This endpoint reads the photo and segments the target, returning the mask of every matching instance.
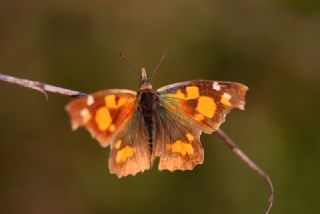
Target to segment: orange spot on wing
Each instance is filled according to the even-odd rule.
[[[200,121],[204,120],[205,119],[203,115],[198,113],[194,116],[195,120]]]
[[[189,142],[193,141],[194,140],[194,136],[192,134],[188,133],[187,132],[186,136]]]
[[[115,98],[116,98],[115,95],[108,95],[105,97],[105,101],[107,108],[112,108],[110,109],[114,108],[117,108],[117,106]]]
[[[186,99],[195,99],[199,97],[199,88],[196,86],[190,86],[186,87],[187,96]]]
[[[115,144],[115,148],[118,149],[120,149],[122,142],[122,140],[117,140]]]
[[[116,159],[116,163],[121,163],[125,162],[128,158],[132,157],[134,152],[134,149],[130,147],[128,145],[122,149],[121,150],[117,152]]]
[[[113,124],[111,124],[108,129],[110,132],[114,132],[116,128],[117,127]]]
[[[111,124],[112,120],[109,110],[108,111],[107,107],[102,107],[98,109],[96,113],[95,120],[98,126],[98,127],[101,131],[105,131],[109,126]]]
[[[121,97],[116,103],[116,95],[108,95],[105,97],[105,101],[107,108],[112,109],[120,108],[123,105],[127,102],[127,99],[123,97]]]
[[[121,98],[118,100],[117,107],[119,108],[127,102],[127,99],[125,98]]]
[[[172,144],[167,144],[167,149],[172,149],[170,150],[174,153],[179,153],[183,156],[188,155],[186,154],[191,155],[195,154],[194,153],[194,150],[191,144],[189,143],[184,143],[183,141],[179,140],[176,141],[176,142],[171,145]]]
[[[213,98],[205,96],[200,96],[198,100],[198,102],[196,110],[200,113],[206,117],[211,118],[214,116],[216,109],[216,105]]]
[[[180,89],[174,94],[169,95],[171,96],[178,99],[185,99],[185,97],[184,93],[182,93]]]
[[[226,93],[224,93],[220,100],[220,102],[227,106],[231,106],[233,104],[230,103],[231,95]]]
[[[199,97],[199,88],[196,86],[190,86],[186,87],[186,95],[180,90],[181,89],[177,90],[175,94],[171,94],[170,96],[171,96],[178,99],[187,100],[195,99]]]

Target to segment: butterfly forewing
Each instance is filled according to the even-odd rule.
[[[103,147],[110,145],[109,164],[109,168],[111,173],[115,174],[119,177],[136,174],[150,168],[150,154],[148,148],[144,130],[143,129],[143,121],[140,115],[136,110],[136,92],[123,89],[113,89],[97,92],[92,94],[72,101],[66,106],[66,109],[71,116],[72,126],[75,129],[82,126],[86,128],[99,142]]]
[[[211,133],[218,129],[220,124],[224,122],[226,114],[233,108],[243,109],[245,102],[244,100],[247,87],[238,83],[201,80],[178,83],[174,84],[158,89],[160,106],[161,106],[155,116],[156,131],[155,148],[152,158],[153,160],[156,156],[160,156],[159,169],[167,169],[171,171],[176,170],[191,170],[198,164],[202,164],[204,153],[200,140],[200,136],[202,132]]]
[[[157,90],[159,92],[161,99],[161,105],[170,112],[174,113],[179,119],[191,124],[195,127],[197,127],[206,133],[211,133],[217,130],[224,121],[226,116],[233,108],[244,109],[245,101],[245,94],[248,89],[245,85],[233,82],[227,82],[203,80],[187,81],[166,86]]]
[[[117,134],[124,126],[127,122],[132,116],[134,111],[136,96],[136,92],[128,90],[122,89],[112,89],[110,90],[106,90],[94,93],[90,95],[79,98],[72,101],[66,106],[66,110],[70,116],[73,129],[83,126],[90,132],[92,136],[98,140],[100,144],[104,147],[108,146],[114,139]]]

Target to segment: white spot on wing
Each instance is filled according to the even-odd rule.
[[[227,93],[224,93],[223,96],[226,100],[230,100],[231,99],[231,95]]]
[[[88,109],[84,108],[86,109],[82,109],[80,112],[80,114],[83,118],[84,117],[89,114],[89,113]]]
[[[94,99],[92,95],[89,95],[87,98],[87,105],[89,105],[89,106],[93,104],[94,103]]]
[[[218,82],[213,82],[212,88],[215,90],[220,91],[221,87]]]

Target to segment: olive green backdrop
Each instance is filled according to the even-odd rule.
[[[119,58],[118,51],[124,51],[138,68],[144,66],[152,72],[165,48],[169,48],[169,52],[153,82],[155,88],[176,82],[194,79],[204,79],[238,81],[249,86],[246,111],[233,110],[222,127],[252,159],[271,175],[276,191],[273,214],[319,213],[320,113],[320,2],[315,0],[271,0],[249,1],[223,0],[164,1],[130,0],[110,1],[106,0],[50,1],[31,0],[27,1],[0,0],[0,72],[86,92],[92,92],[106,88],[121,88],[138,89],[138,76]],[[71,98],[50,94],[47,102],[39,92],[0,82],[0,213],[65,214],[80,213],[109,214],[146,213],[161,214],[182,213],[186,214],[201,213],[250,214],[262,213],[267,204],[268,191],[264,181],[237,158],[216,135],[202,135],[202,142],[205,148],[205,162],[189,172],[158,172],[156,168],[141,174],[119,180],[108,172],[107,163],[108,149],[102,149],[85,130],[71,132],[70,121],[63,107]]]

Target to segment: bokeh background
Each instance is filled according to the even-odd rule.
[[[155,88],[176,82],[194,79],[228,80],[242,82],[250,87],[247,97],[246,111],[233,110],[222,127],[254,161],[269,173],[274,183],[276,193],[273,213],[319,213],[320,149],[320,83],[320,0],[284,0],[236,1],[232,0],[154,1],[140,0],[134,1],[80,0],[76,1],[0,0],[0,72],[86,92],[92,92],[106,88],[138,89],[138,76],[119,58],[118,51],[124,51],[137,67],[145,66],[149,71],[153,70],[165,48],[169,48],[169,52],[153,82]],[[227,213],[262,213],[267,204],[268,190],[263,180],[234,155],[216,134],[201,136],[206,155],[204,164],[189,172],[158,172],[156,168],[134,177],[119,179],[109,173],[107,167],[108,149],[102,149],[85,130],[71,131],[69,119],[63,107],[71,98],[50,94],[47,102],[39,92],[0,82],[0,213],[50,214],[79,213],[115,214],[138,213],[170,214],[175,213]]]

